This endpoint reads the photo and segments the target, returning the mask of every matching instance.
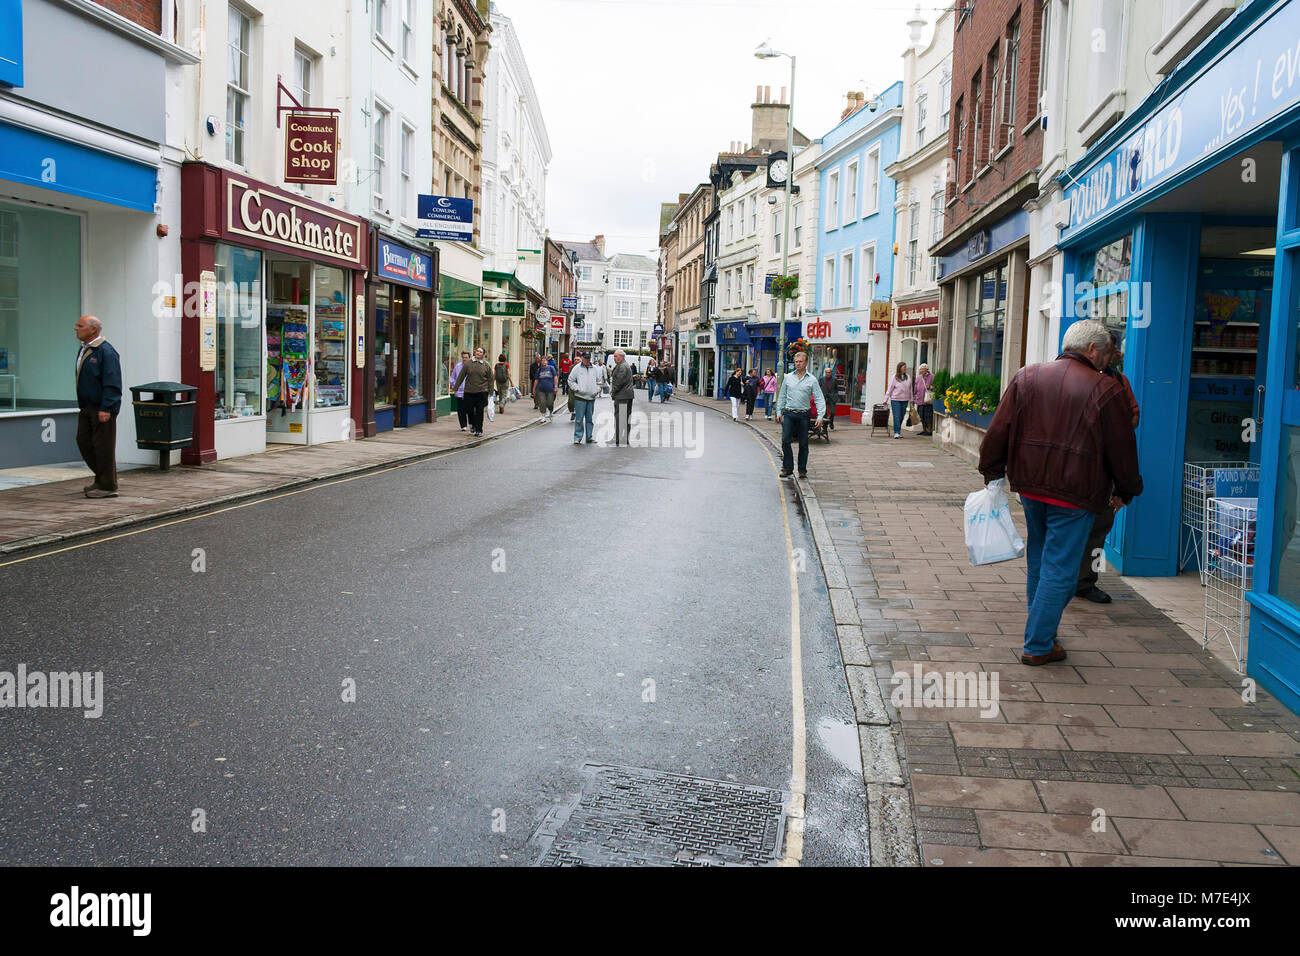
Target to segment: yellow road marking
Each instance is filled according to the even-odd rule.
[[[791,669],[792,691],[792,771],[790,785],[792,799],[787,808],[787,824],[785,854],[780,862],[780,866],[799,866],[802,860],[805,813],[806,773],[806,719],[802,672],[802,663],[798,583],[787,500],[776,467],[774,454],[756,431],[750,430],[753,436],[768,454],[768,460],[779,485],[787,553],[791,600]]]
[[[349,477],[316,481],[307,486],[283,493],[255,498],[249,501],[132,530],[33,555],[0,562],[1,568],[56,555],[192,521],[210,517],[268,502],[339,484],[376,476],[413,465],[444,458],[467,451],[467,447],[436,454],[432,457],[413,462],[403,462]]]

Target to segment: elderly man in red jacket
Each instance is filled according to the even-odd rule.
[[[1020,494],[1027,525],[1027,617],[1021,662],[1034,666],[1065,660],[1067,651],[1055,640],[1063,609],[1074,595],[1082,552],[1096,516],[1108,508],[1115,512],[1142,491],[1132,414],[1122,383],[1101,373],[1110,355],[1110,333],[1100,321],[1084,320],[1073,323],[1065,333],[1061,353],[1055,361],[1026,367],[1017,374],[1002,397],[981,447],[979,470],[987,482],[1007,476],[1012,489]]]

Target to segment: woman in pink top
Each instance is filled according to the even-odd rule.
[[[775,401],[775,394],[779,383],[777,378],[774,374],[773,369],[769,368],[761,381],[762,388],[764,395],[764,407],[767,420],[772,420],[773,416],[773,409]]]
[[[901,429],[909,404],[913,399],[912,379],[907,373],[907,363],[901,361],[897,364],[895,376],[891,379],[887,398],[891,403],[893,415],[894,440],[901,438]]]
[[[934,377],[926,363],[922,363],[918,368],[915,378],[913,392],[913,400],[921,417],[923,428],[922,435],[932,435],[933,409],[932,400],[927,400],[927,394],[933,383]]]

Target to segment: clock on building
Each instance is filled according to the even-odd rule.
[[[770,155],[767,170],[767,184],[769,188],[784,188],[789,177],[790,170],[788,158],[784,152],[775,152]]]

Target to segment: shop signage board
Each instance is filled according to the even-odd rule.
[[[664,331],[664,327],[661,323],[656,323],[653,327],[653,334],[655,337],[659,337],[663,335]]]
[[[869,327],[871,331],[888,330],[891,325],[891,305],[889,301],[879,300],[871,302],[869,318]]]
[[[377,243],[378,260],[376,264],[376,270],[381,277],[431,291],[433,287],[433,257],[389,240],[379,239]]]
[[[514,300],[484,299],[484,316],[523,318],[526,313],[526,304],[524,300]]]
[[[357,295],[354,300],[355,322],[355,354],[354,359],[356,368],[361,369],[365,367],[366,361],[366,336],[365,295]]]
[[[552,313],[550,319],[550,327],[552,331],[563,332],[565,329],[565,324],[566,316],[561,313]]]
[[[217,285],[215,272],[204,269],[199,276],[200,298],[199,323],[199,366],[201,371],[208,372],[216,371],[217,363]]]
[[[338,146],[338,114],[289,112],[284,118],[285,136],[285,166],[284,179],[285,183],[337,184]]]
[[[417,237],[426,239],[473,242],[473,200],[453,197],[419,194],[417,198]]]
[[[225,233],[261,245],[298,252],[313,258],[334,261],[356,269],[365,266],[365,235],[363,221],[324,210],[298,197],[262,186],[234,175],[226,174]]]
[[[1069,206],[1069,224],[1062,232],[1062,240],[1122,208],[1136,204],[1155,189],[1169,182],[1199,161],[1218,154],[1225,147],[1248,136],[1300,102],[1300,50],[1295,39],[1300,35],[1300,4],[1282,3],[1255,23],[1246,34],[1187,85],[1171,94],[1172,99],[1147,117],[1146,121],[1082,172],[1064,194]]]
[[[577,296],[564,296],[562,299],[562,307],[566,310],[576,311],[579,305],[579,300]]]
[[[1217,469],[1213,471],[1214,489],[1214,498],[1258,498],[1260,472],[1258,468],[1248,468],[1246,469]]]
[[[23,55],[22,4],[21,0],[0,0],[0,85],[21,87],[23,83]]]
[[[922,302],[899,305],[897,324],[900,327],[911,327],[937,325],[939,317],[939,299]]]
[[[808,316],[804,322],[803,335],[811,341],[819,343],[834,342],[852,342],[860,339],[863,332],[862,313],[855,313],[825,316]]]

